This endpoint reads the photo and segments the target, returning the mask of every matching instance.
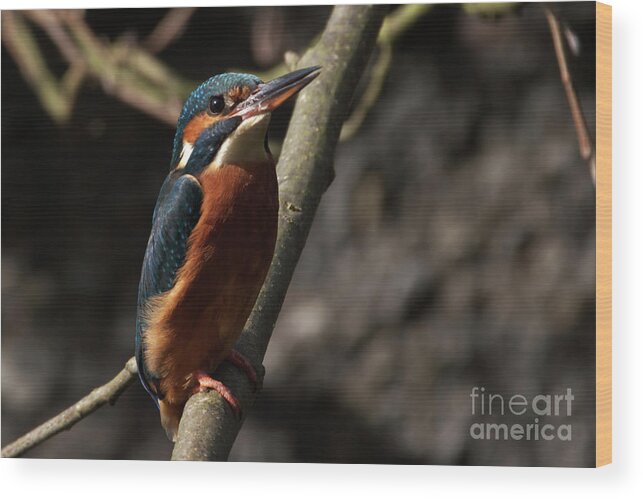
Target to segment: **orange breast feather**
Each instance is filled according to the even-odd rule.
[[[230,165],[215,170],[206,170],[199,178],[204,194],[201,216],[189,239],[185,263],[178,273],[175,285],[169,292],[152,300],[148,313],[149,326],[145,336],[146,358],[151,370],[160,374],[160,388],[167,404],[182,404],[189,398],[192,381],[191,376],[196,370],[212,371],[229,353],[243,328],[263,283],[273,255],[277,229],[278,195],[274,164],[253,167],[241,167]]]

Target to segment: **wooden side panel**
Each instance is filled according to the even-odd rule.
[[[611,6],[596,3],[596,131],[597,187],[596,222],[597,227],[596,252],[596,378],[596,466],[601,466],[612,462],[612,347],[611,343],[612,329],[612,292],[611,288],[612,274],[612,237],[611,220],[612,198],[612,79],[612,29]]]

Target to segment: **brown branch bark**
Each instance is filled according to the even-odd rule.
[[[321,76],[302,92],[296,105],[278,165],[280,184],[280,223],[276,250],[268,276],[236,348],[257,366],[261,364],[296,265],[302,251],[320,199],[334,177],[333,158],[344,118],[355,88],[373,49],[386,9],[380,6],[336,6],[318,43],[303,56],[298,67],[317,65],[323,66]],[[242,424],[233,414],[226,402],[216,392],[203,392],[192,397],[187,404],[180,424],[177,442],[172,456],[173,460],[226,460]],[[255,396],[246,375],[225,363],[216,374],[236,395],[246,413],[253,404]]]
[[[109,382],[95,389],[89,394],[61,413],[57,415],[2,449],[2,457],[18,457],[30,449],[59,433],[70,428],[76,423],[99,408],[108,403],[112,406],[119,396],[126,390],[136,377],[137,372],[136,361],[132,356],[121,371]]]
[[[596,168],[595,151],[573,82],[569,69],[559,22],[557,17],[549,7],[544,7],[546,17],[550,28],[556,56],[560,71],[561,79],[570,108],[578,140],[580,156],[587,163],[593,183],[596,184]]]

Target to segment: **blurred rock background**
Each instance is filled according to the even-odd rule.
[[[593,466],[595,214],[594,190],[585,163],[581,160],[546,21],[538,5],[526,5],[509,14],[491,18],[468,15],[458,5],[440,5],[427,12],[398,40],[381,96],[357,134],[337,148],[335,181],[323,199],[267,353],[265,387],[237,439],[231,460],[268,461]],[[69,124],[57,126],[46,114],[4,47],[2,58],[2,445],[63,409],[116,373],[132,354],[137,284],[154,203],[168,166],[174,129],[106,95],[98,84],[83,86]],[[280,62],[286,49],[301,52],[323,28],[331,7],[197,9],[183,34],[158,56],[180,74],[196,81],[234,67],[259,72]],[[171,452],[152,402],[137,383],[113,407],[105,408],[27,454],[31,458],[168,459]],[[475,385],[503,395],[575,392],[574,414],[564,422],[573,424],[573,442],[475,441],[468,436],[472,418],[470,392]],[[576,2],[559,5],[558,12],[579,38],[582,53],[570,61],[579,96],[593,135],[595,115],[594,3]],[[87,10],[87,21],[97,35],[144,37],[160,21],[165,10]],[[276,150],[286,128],[291,107],[276,113],[270,135]],[[66,63],[52,49],[46,62],[60,74]],[[48,36],[37,31],[38,42],[46,49]],[[508,417],[482,420],[512,423]]]

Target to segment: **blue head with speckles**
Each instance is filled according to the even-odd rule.
[[[184,105],[177,124],[177,128],[174,140],[171,167],[176,167],[179,162],[185,142],[193,146],[204,131],[216,123],[225,119],[227,115],[241,102],[254,92],[262,82],[259,78],[251,74],[235,73],[225,73],[211,77],[196,88],[191,94]],[[235,129],[231,126],[226,128]]]
[[[311,67],[292,72],[263,84],[258,77],[249,74],[229,73],[213,76],[194,90],[186,102],[180,116],[174,141],[171,168],[176,169],[185,168],[185,173],[197,173],[213,163],[216,167],[235,161],[245,161],[250,164],[261,158],[265,158],[265,139],[270,113],[307,85],[319,75],[319,67]]]

